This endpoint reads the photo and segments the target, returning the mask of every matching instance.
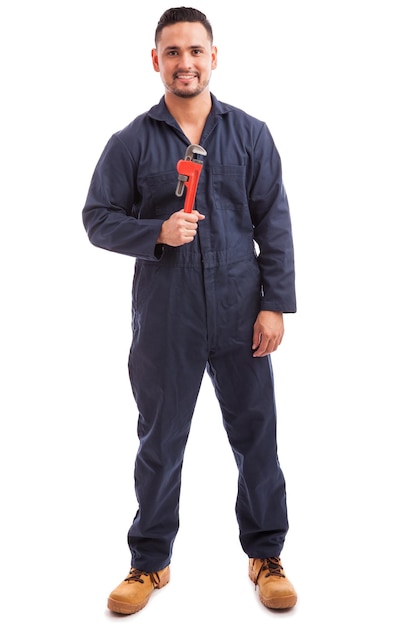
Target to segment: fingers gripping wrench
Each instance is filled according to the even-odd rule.
[[[179,174],[178,181],[175,194],[179,197],[181,197],[184,191],[184,185],[187,189],[184,205],[184,212],[191,213],[193,209],[198,183],[203,164],[201,160],[194,158],[194,155],[200,155],[204,156],[207,154],[206,150],[199,145],[195,144],[191,144],[187,148],[184,159],[178,161],[177,166],[177,170]]]

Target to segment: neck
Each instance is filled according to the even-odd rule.
[[[204,124],[210,112],[212,104],[210,92],[207,90],[197,96],[190,98],[182,98],[168,92],[165,93],[165,102],[167,107],[171,114],[182,127],[183,124],[192,125],[199,125]]]

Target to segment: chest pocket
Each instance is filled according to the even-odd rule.
[[[222,211],[238,211],[240,212],[248,210],[248,201],[245,180],[246,169],[244,165],[225,166],[215,166],[211,169],[213,197],[217,208]]]
[[[143,190],[141,195],[144,199],[144,205],[141,211],[141,217],[145,219],[160,218],[166,218],[176,211],[181,209],[184,202],[184,198],[178,198],[175,194],[177,184],[178,174],[174,171],[169,171],[148,176],[139,182]]]

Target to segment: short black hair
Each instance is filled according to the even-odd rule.
[[[179,7],[166,10],[160,18],[155,31],[155,44],[156,46],[160,38],[160,34],[164,27],[175,24],[179,22],[198,22],[202,24],[206,30],[211,42],[213,42],[213,33],[211,25],[205,14],[198,10],[190,7]]]

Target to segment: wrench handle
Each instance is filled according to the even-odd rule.
[[[184,204],[184,212],[191,213],[194,206],[197,188],[202,168],[202,162],[186,160],[180,160],[177,164],[177,170],[179,174],[176,195],[181,196],[182,195],[184,186],[186,187],[186,196]]]

